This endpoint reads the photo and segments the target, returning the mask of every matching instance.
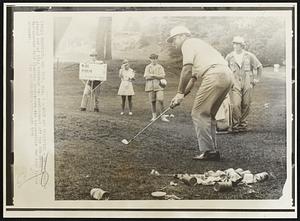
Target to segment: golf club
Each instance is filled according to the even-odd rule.
[[[131,139],[129,141],[125,139],[124,138],[121,142],[126,145],[127,145],[135,139],[142,133],[150,126],[162,116],[168,111],[172,108],[170,107],[169,107],[163,111],[159,116],[152,121],[140,131]]]
[[[131,142],[142,133],[157,120],[162,116],[168,111],[171,109],[175,108],[174,107],[172,108],[171,106],[169,107],[162,112],[156,119],[151,122],[145,127],[135,135],[132,139],[128,141],[127,139],[123,139],[121,142],[126,145],[127,145]],[[184,97],[188,95],[191,91],[193,87],[196,80],[196,78],[191,78],[186,88],[186,93],[185,91]]]

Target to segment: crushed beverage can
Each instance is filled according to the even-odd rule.
[[[236,185],[244,178],[238,174],[233,168],[231,168],[226,170],[225,169],[225,173],[229,179],[232,183],[232,185]]]
[[[186,184],[189,185],[193,185],[197,184],[197,178],[193,176],[191,176],[188,174],[179,174],[175,177],[181,180]]]
[[[243,176],[246,174],[251,174],[253,173],[249,170],[248,170],[241,172],[240,175]]]
[[[245,171],[241,168],[238,168],[234,171],[241,175],[242,171],[243,172]]]
[[[242,183],[250,184],[254,183],[254,178],[253,174],[247,174],[249,173],[245,174],[244,174],[243,178]]]
[[[269,174],[267,172],[264,172],[256,174],[254,176],[254,181],[257,182],[262,182],[268,179],[269,178]]]
[[[109,198],[109,194],[110,196],[109,192],[103,190],[99,188],[93,188],[90,192],[91,197],[95,198],[93,199],[102,200],[108,200]]]
[[[223,182],[216,182],[214,186],[214,190],[218,192],[228,191],[232,189],[232,182],[230,181],[225,181]]]

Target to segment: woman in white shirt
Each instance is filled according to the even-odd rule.
[[[121,81],[118,92],[118,95],[121,96],[122,102],[121,108],[122,107],[121,115],[124,115],[125,105],[126,101],[126,97],[127,97],[129,106],[129,115],[132,115],[132,97],[134,94],[133,86],[132,81],[134,80],[135,74],[133,70],[130,67],[128,60],[125,59],[122,63],[122,64],[121,68],[119,72],[119,76],[121,79]]]

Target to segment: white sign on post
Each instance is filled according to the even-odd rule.
[[[93,80],[106,81],[107,77],[107,64],[100,64],[84,63],[80,63],[79,74],[79,79],[82,80]]]

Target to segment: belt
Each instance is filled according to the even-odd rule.
[[[228,65],[222,64],[213,64],[209,66],[208,66],[203,73],[202,76],[208,71],[213,68],[217,67],[218,66],[223,66],[228,67]]]

